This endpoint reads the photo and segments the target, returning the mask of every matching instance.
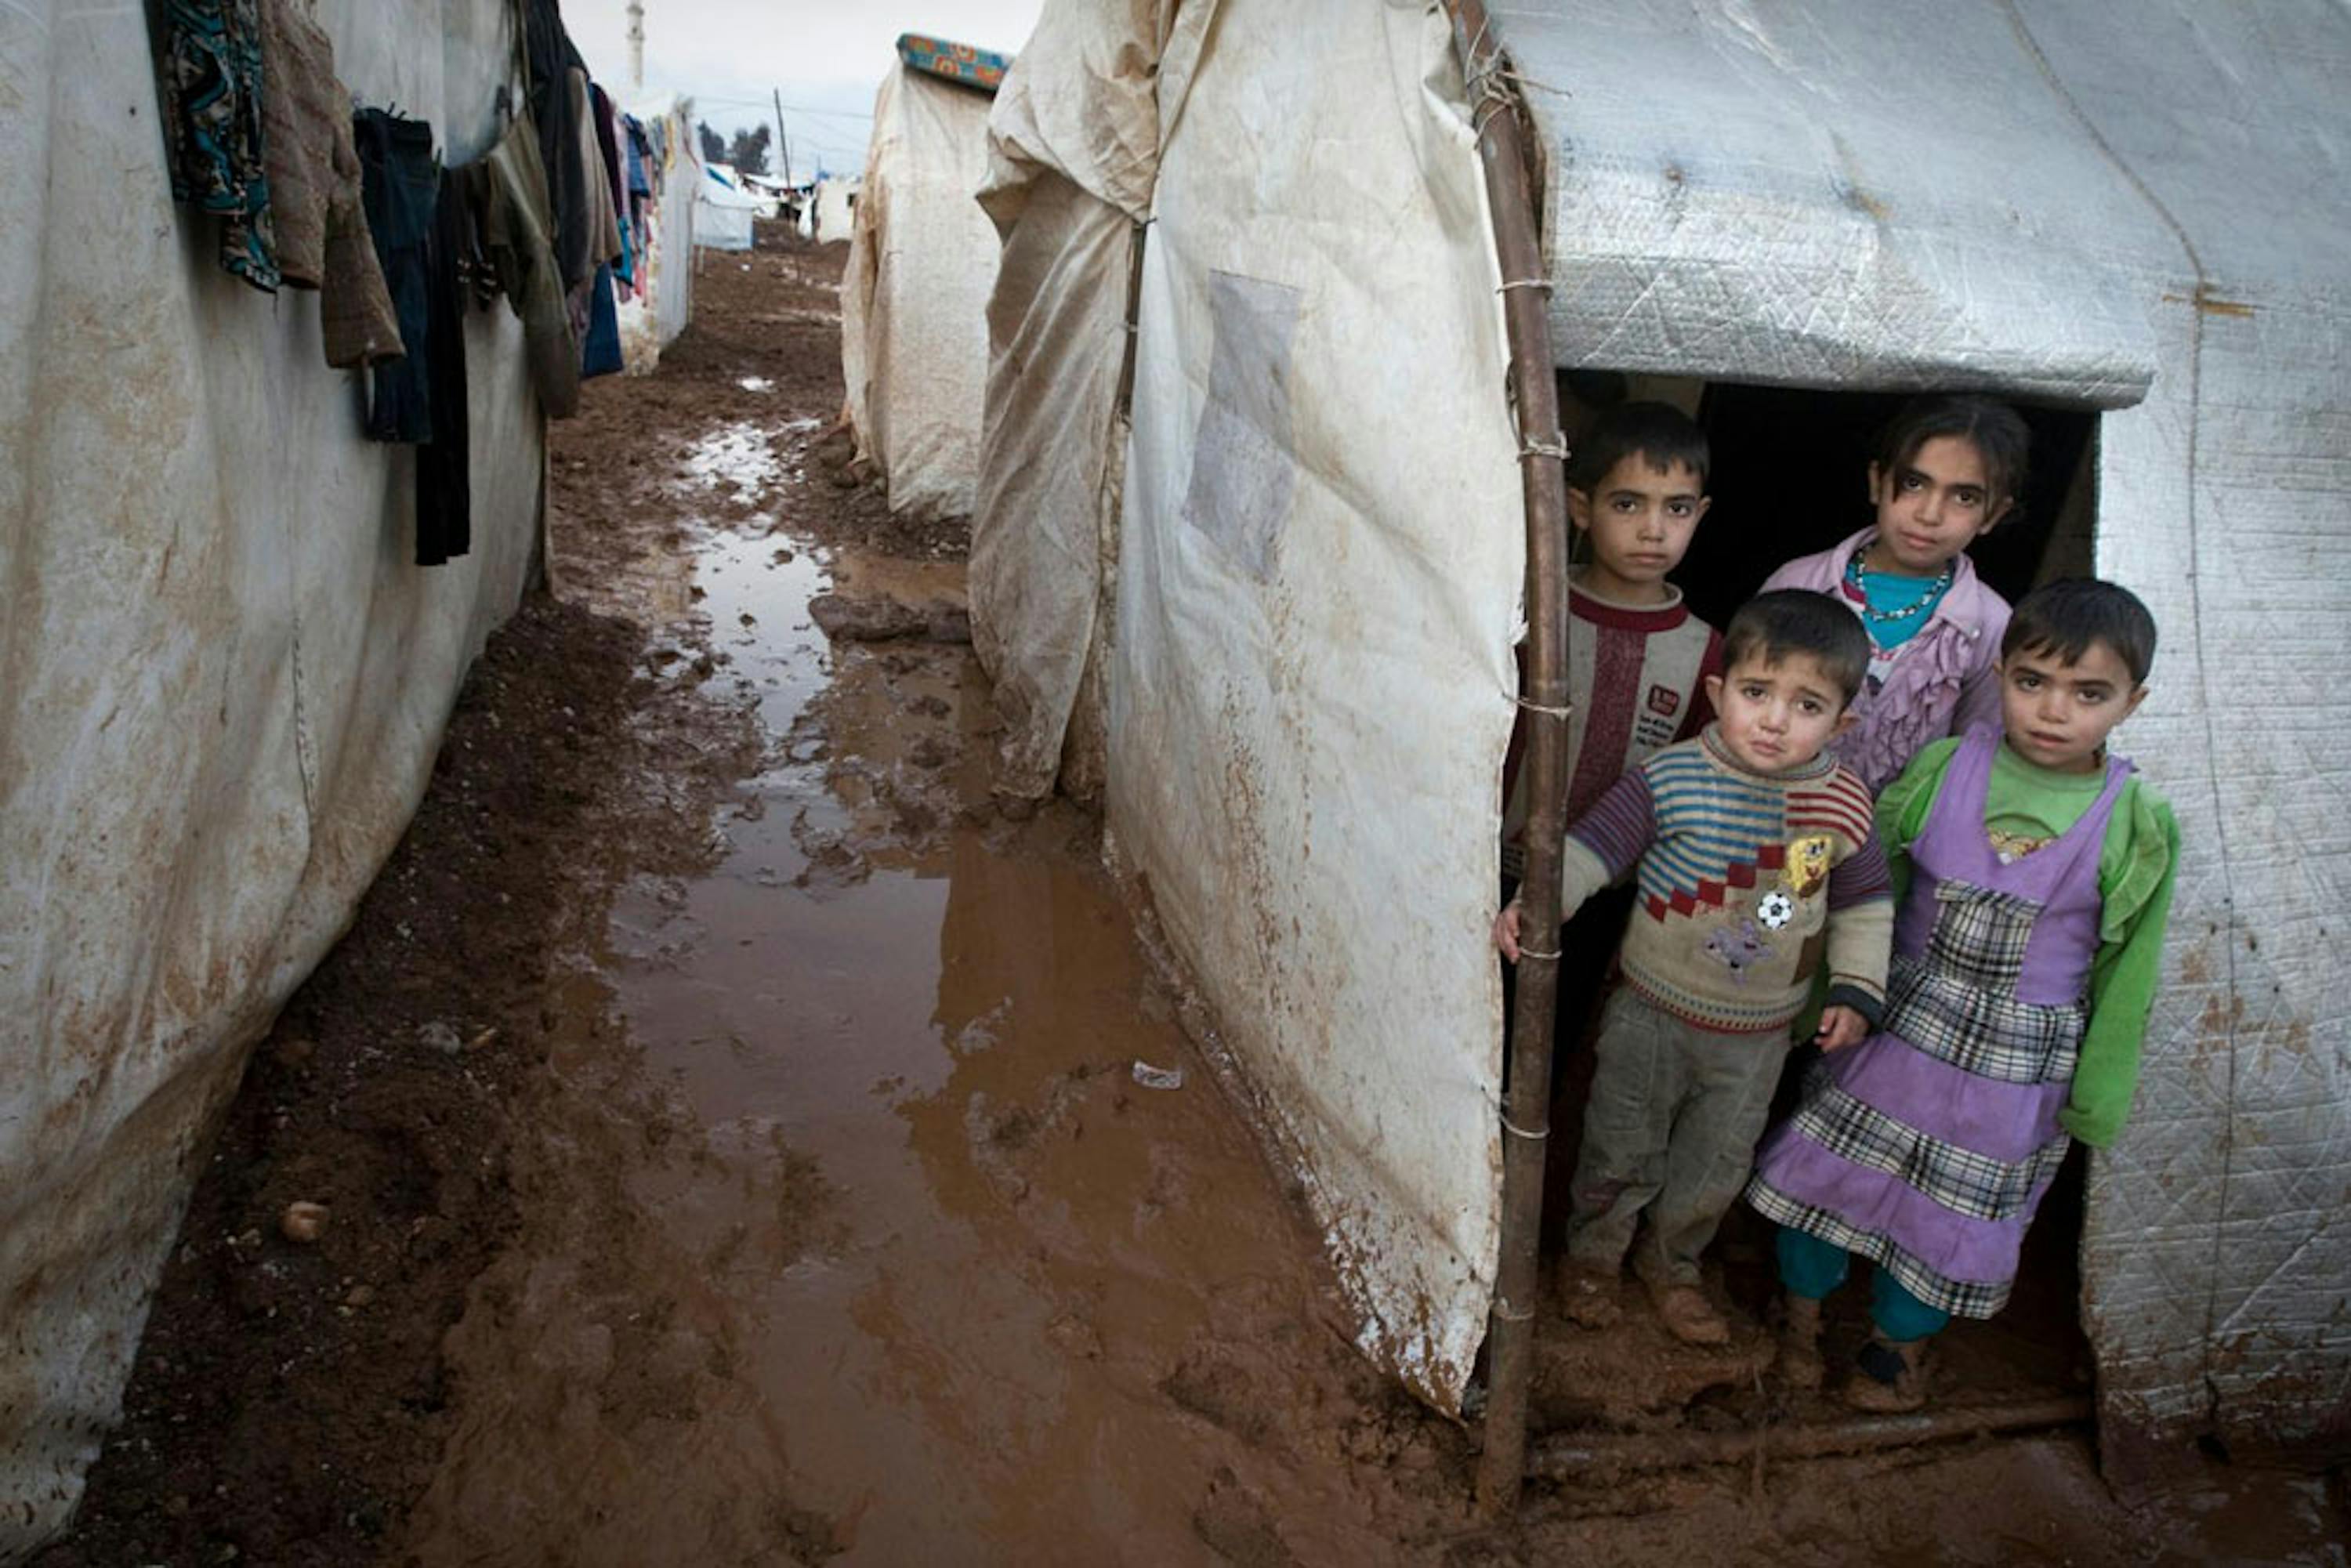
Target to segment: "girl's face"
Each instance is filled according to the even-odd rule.
[[[1911,576],[1935,576],[1980,535],[1991,529],[2009,509],[2010,499],[1993,495],[1986,465],[1973,442],[1960,436],[1939,436],[1925,441],[1908,461],[1890,474],[1873,462],[1869,469],[1870,497],[1876,509],[1877,540],[1868,565]]]

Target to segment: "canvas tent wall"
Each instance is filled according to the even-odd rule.
[[[643,234],[634,236],[638,253],[635,295],[618,307],[624,360],[631,373],[648,373],[657,365],[660,354],[684,329],[692,316],[694,218],[699,187],[705,183],[696,150],[692,100],[666,93],[632,107],[630,112],[645,126],[663,126],[661,188]]]
[[[1856,5],[1768,21],[1745,5],[1592,3],[1514,9],[1498,19],[1541,133],[1552,340],[1564,364],[1751,384],[1876,390],[1979,387],[2095,413],[2094,562],[2143,594],[2165,627],[2155,693],[2123,742],[2179,809],[2188,846],[2137,1117],[2119,1147],[2092,1163],[2082,1271],[2110,1458],[2145,1438],[2206,1430],[2298,1441],[2338,1434],[2351,1406],[2351,984],[2326,956],[2328,914],[2351,895],[2351,859],[2328,789],[2351,731],[2322,681],[2322,637],[2348,611],[2346,298],[2335,242],[2351,211],[2334,88],[2351,55],[2351,22],[2316,5],[2230,15],[2146,6],[2126,30],[2079,0],[1938,8],[1930,27]],[[1510,645],[1523,556],[1490,247],[1460,73],[1440,16],[1261,0],[1190,0],[1169,26],[1140,4],[1113,20],[1051,5],[1002,96],[991,204],[1008,211],[973,568],[974,632],[1008,717],[1007,783],[1045,783],[1088,713],[1088,665],[1103,672],[1109,830],[1302,1169],[1373,1351],[1440,1406],[1457,1403],[1484,1326],[1493,1266],[1499,1006],[1482,936],[1494,888],[1493,785],[1512,704]],[[1109,305],[1133,255],[1118,227],[1147,212],[1123,486]],[[1086,431],[1049,470],[997,431]],[[1917,113],[1917,62],[1936,61],[1937,113]],[[1671,71],[1680,112],[1654,113],[1654,82]]]
[[[11,1020],[0,1088],[0,1560],[26,1550],[62,1524],[119,1401],[151,1291],[185,1203],[200,1139],[236,1083],[246,1048],[337,936],[418,804],[460,676],[531,574],[541,501],[542,426],[516,319],[503,306],[467,319],[473,553],[429,571],[415,568],[411,452],[362,441],[354,376],[324,367],[316,296],[262,297],[220,270],[216,227],[172,204],[143,10],[35,3],[0,8],[0,72],[9,85],[0,155],[16,174],[0,238],[0,1015]],[[452,162],[481,153],[497,131],[493,97],[515,55],[503,0],[443,0],[395,8],[324,0],[316,9],[355,96],[429,120]]]
[[[986,170],[989,93],[903,65],[886,75],[877,93],[868,161],[850,230],[851,248],[841,287],[843,365],[848,413],[860,453],[884,476],[892,511],[924,519],[971,513],[987,353],[986,314],[997,263],[998,236],[974,198]],[[820,213],[820,233],[832,235]]]

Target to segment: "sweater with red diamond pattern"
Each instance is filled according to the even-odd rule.
[[[1886,858],[1874,829],[1871,795],[1857,777],[1827,756],[1780,774],[1755,774],[1731,759],[1710,726],[1699,738],[1663,749],[1624,775],[1568,831],[1562,867],[1562,918],[1637,863],[1638,898],[1621,948],[1625,982],[1659,1009],[1704,1028],[1743,1036],[1785,1029],[1803,1008],[1823,956],[1829,963],[1833,1002],[1855,1007],[1874,1022],[1884,996],[1895,915]]]

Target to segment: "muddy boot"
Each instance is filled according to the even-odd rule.
[[[1610,1328],[1621,1321],[1623,1309],[1618,1296],[1619,1274],[1614,1269],[1604,1269],[1572,1259],[1562,1259],[1555,1280],[1562,1314],[1582,1327],[1593,1330]]]
[[[1824,1369],[1820,1348],[1822,1302],[1818,1300],[1783,1292],[1778,1343],[1777,1369],[1781,1383],[1791,1390],[1807,1393],[1818,1392],[1823,1382]]]
[[[1875,1332],[1856,1357],[1856,1368],[1844,1389],[1844,1402],[1852,1409],[1876,1414],[1896,1414],[1916,1411],[1928,1402],[1928,1340],[1894,1342]]]
[[[1663,1284],[1649,1282],[1648,1288],[1653,1305],[1667,1330],[1679,1342],[1697,1346],[1719,1346],[1729,1343],[1730,1334],[1729,1324],[1708,1301],[1701,1289],[1687,1284]]]

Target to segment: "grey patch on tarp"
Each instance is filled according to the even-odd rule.
[[[1207,397],[1196,441],[1182,517],[1223,549],[1238,566],[1261,583],[1271,580],[1276,549],[1296,488],[1290,400],[1290,353],[1302,297],[1301,290],[1234,274],[1212,270],[1208,284],[1214,342]]]

